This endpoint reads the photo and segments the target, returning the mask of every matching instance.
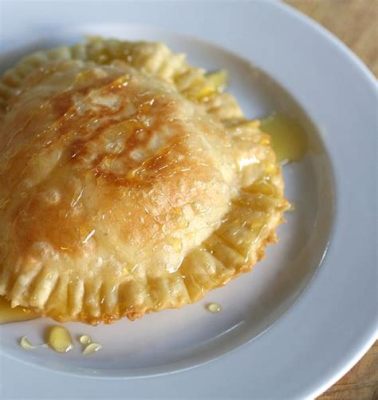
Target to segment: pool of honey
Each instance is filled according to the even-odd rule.
[[[38,318],[38,315],[29,310],[19,307],[12,308],[9,303],[6,299],[0,297],[0,324],[4,324],[13,322],[17,322],[29,320],[33,319]]]
[[[300,161],[304,156],[308,150],[308,144],[307,137],[303,128],[298,121],[293,118],[280,114],[273,114],[270,116],[261,120],[261,129],[271,136],[271,143],[277,157],[278,161],[284,163],[289,162]]]

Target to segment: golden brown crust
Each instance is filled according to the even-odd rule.
[[[0,294],[5,296],[15,305],[21,305],[61,321],[76,320],[92,323],[111,322],[124,316],[134,320],[148,312],[177,307],[196,301],[208,291],[224,284],[237,275],[250,269],[263,255],[265,246],[275,238],[274,229],[280,222],[287,203],[283,196],[283,181],[267,136],[259,130],[258,122],[245,120],[234,98],[214,91],[203,71],[188,66],[182,56],[173,54],[163,45],[94,40],[89,44],[32,55],[22,64],[6,74],[0,86],[3,105],[0,140],[0,263]]]

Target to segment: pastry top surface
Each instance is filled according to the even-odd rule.
[[[168,54],[165,46],[148,44],[130,45],[120,58],[111,53],[112,45],[104,42],[102,53],[88,46],[85,55],[63,56],[68,48],[32,56],[17,69],[4,75],[0,91],[3,106],[0,119],[0,293],[10,299],[13,305],[23,305],[59,319],[78,319],[91,322],[112,320],[123,315],[138,316],[150,310],[178,306],[194,300],[192,275],[205,275],[211,259],[201,259],[207,251],[214,258],[210,243],[217,232],[230,228],[235,239],[245,228],[250,216],[242,217],[250,205],[244,203],[243,190],[258,182],[273,187],[261,194],[276,197],[277,203],[266,203],[268,218],[260,224],[265,233],[256,239],[240,237],[246,253],[233,256],[238,265],[255,263],[257,251],[277,224],[286,205],[282,195],[282,179],[267,137],[258,128],[258,124],[245,120],[233,98],[216,92],[201,70],[188,67],[181,56],[170,54],[169,63],[163,69],[161,53]],[[232,274],[223,271],[228,278],[216,278],[213,283],[200,284],[202,293],[226,281]],[[197,252],[197,266],[186,266]],[[20,73],[24,64],[30,69]],[[231,262],[227,268],[236,270]]]

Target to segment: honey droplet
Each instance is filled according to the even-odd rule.
[[[22,336],[19,342],[19,343],[22,348],[26,350],[32,350],[36,348],[37,346],[32,345],[32,344],[26,336]]]
[[[221,305],[217,303],[210,303],[206,305],[207,310],[212,313],[219,313],[222,309]]]
[[[61,353],[65,353],[71,350],[73,346],[71,336],[68,330],[61,326],[53,326],[48,330],[47,341],[48,346],[57,352]]]
[[[97,352],[102,349],[102,346],[100,344],[92,342],[92,343],[89,344],[84,348],[83,353],[85,355],[93,354],[93,353]]]
[[[9,302],[3,298],[0,297],[0,324],[4,324],[13,322],[17,322],[29,320],[34,319],[38,317],[38,315],[29,310],[25,309],[21,307],[16,307],[12,308]]]
[[[88,345],[88,344],[92,343],[92,340],[90,336],[88,335],[81,335],[79,338],[79,342],[84,345]]]
[[[279,114],[274,114],[266,118],[261,121],[261,130],[271,135],[271,143],[276,155],[278,162],[287,162],[298,161],[302,159],[306,153],[308,149],[307,137],[304,130],[301,126],[295,119]]]

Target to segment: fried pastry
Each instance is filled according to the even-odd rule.
[[[173,54],[163,43],[129,42],[93,38],[82,44],[34,53],[3,75],[0,85],[0,293],[15,306],[21,306],[60,321],[80,321],[89,323],[110,322],[125,316],[134,319],[152,311],[179,307],[199,300],[210,290],[226,283],[240,273],[248,271],[263,256],[266,245],[276,240],[275,230],[288,204],[284,197],[282,174],[267,136],[259,128],[259,122],[246,120],[234,97],[224,92],[225,72],[209,73],[189,65],[182,54]]]

